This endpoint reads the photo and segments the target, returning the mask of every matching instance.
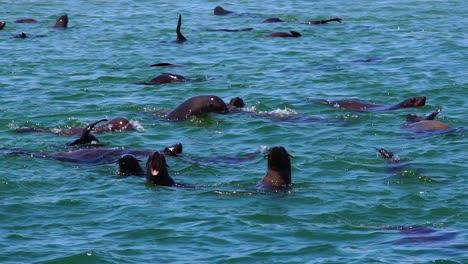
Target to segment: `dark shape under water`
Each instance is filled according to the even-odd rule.
[[[320,99],[314,101],[331,106],[335,108],[347,109],[349,110],[364,111],[371,110],[375,111],[392,110],[396,110],[401,108],[405,108],[416,107],[424,106],[426,102],[426,96],[415,96],[417,97],[412,97],[405,100],[397,104],[393,105],[386,105],[374,104],[360,101],[356,100],[338,100],[332,101]]]

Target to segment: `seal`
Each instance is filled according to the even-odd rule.
[[[6,23],[5,21],[0,21],[0,30],[1,30],[5,27]]]
[[[254,29],[252,28],[242,28],[240,29],[208,29],[208,31],[217,31],[232,32],[247,31],[251,31]]]
[[[220,6],[216,6],[214,9],[214,15],[222,16],[227,15],[234,13],[235,12],[227,10]]]
[[[183,65],[180,65],[168,63],[162,62],[164,63],[158,63],[150,65],[150,67],[183,67]]]
[[[181,32],[181,23],[182,19],[180,13],[179,15],[178,22],[176,30],[177,37],[176,39],[176,43],[182,43],[188,40],[183,36],[183,34]]]
[[[13,22],[17,23],[35,23],[39,22],[35,19],[31,18],[20,18],[22,19],[18,19]]]
[[[66,29],[68,26],[68,20],[69,20],[67,15],[63,15],[57,19],[56,22],[53,27],[54,28],[62,29]]]
[[[197,116],[209,113],[214,113],[225,114],[229,112],[229,110],[227,106],[223,100],[217,96],[213,95],[200,95],[188,99],[179,105],[177,107],[167,114],[166,118],[170,120],[182,120],[187,119],[193,116]]]
[[[28,38],[28,35],[26,33],[22,32],[21,34],[18,34],[13,37],[16,38],[23,39]]]
[[[267,37],[269,38],[272,37],[301,37],[302,35],[298,32],[294,31],[290,31],[290,33],[284,32],[274,32],[264,36]]]
[[[354,100],[338,100],[334,101],[322,100],[317,100],[318,102],[337,108],[352,110],[360,111],[373,110],[394,110],[402,108],[406,108],[424,106],[426,102],[426,96],[415,96],[417,97],[412,97],[405,100],[397,104],[388,106],[384,105],[375,104]]]
[[[109,120],[106,119],[102,119],[92,123],[85,127],[80,137],[81,138],[79,138],[72,142],[67,144],[67,146],[81,146],[89,144],[95,144],[99,142],[99,141],[95,136],[91,134],[91,132],[95,125],[101,122],[105,122]]]
[[[185,82],[189,81],[193,81],[192,79],[188,79],[181,75],[179,75],[171,73],[163,73],[155,77],[148,82],[139,83],[139,84],[150,85],[157,85],[169,83]]]
[[[261,190],[272,190],[276,191],[281,190],[286,190],[290,188],[292,184],[291,179],[291,164],[290,157],[292,157],[283,146],[276,146],[271,148],[270,148],[267,155],[268,159],[267,170],[266,174],[262,180],[257,184],[257,188]]]
[[[121,117],[117,117],[102,125],[103,126],[95,127],[94,126],[93,133],[115,132],[130,131],[135,131],[135,129],[128,119]],[[77,135],[81,135],[86,128],[80,127],[74,127],[67,129],[50,128],[36,127],[20,127],[15,129],[15,132],[21,133],[28,132],[47,132],[62,135],[72,136]]]
[[[279,18],[274,17],[272,18],[268,18],[262,21],[262,23],[270,23],[285,22]]]
[[[173,178],[169,175],[168,170],[168,166],[164,154],[158,152],[154,152],[149,155],[147,160],[146,167],[146,178],[148,183],[157,185],[162,186],[166,186],[188,188],[196,188],[196,186],[183,183],[179,183],[175,182]]]
[[[330,18],[332,19],[320,20],[314,20],[302,23],[301,24],[313,25],[326,24],[330,22],[337,22],[341,23],[342,21],[342,19],[338,18]]]
[[[125,154],[120,157],[117,162],[119,167],[119,175],[126,177],[127,176],[146,176],[146,173],[142,168],[139,163],[139,161],[134,155],[130,154]]]
[[[441,111],[440,108],[435,111],[425,118],[422,118],[415,115],[408,114],[406,118],[407,123],[403,126],[404,128],[417,133],[430,132],[434,132],[451,130],[452,127],[445,123],[438,121],[434,120]]]

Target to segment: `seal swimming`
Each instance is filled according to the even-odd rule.
[[[184,76],[171,73],[163,73],[153,78],[148,82],[143,82],[138,84],[149,85],[157,85],[169,83],[186,82],[190,81],[194,81],[194,79],[189,79],[184,77]]]
[[[226,114],[230,111],[227,106],[223,100],[217,96],[213,95],[200,95],[188,99],[179,105],[177,107],[167,114],[166,118],[170,120],[182,120],[187,119],[193,116],[198,116],[203,114],[212,113]]]
[[[252,28],[242,28],[240,29],[207,29],[207,31],[217,31],[232,32],[247,31],[251,31],[254,29]]]
[[[53,159],[67,162],[89,164],[114,163],[122,156],[128,154],[141,158],[147,157],[155,150],[147,149],[125,148],[84,148],[76,150],[51,153],[39,152],[35,152],[19,149],[0,149],[2,154],[7,155],[18,155],[38,158]],[[160,152],[164,153],[169,156],[178,155],[177,151],[179,150],[179,143],[172,146],[164,148]]]
[[[272,23],[285,22],[279,18],[274,17],[272,18],[268,18],[262,21],[262,23]]]
[[[435,112],[431,113],[428,117],[424,118],[419,117],[415,115],[408,114],[406,118],[407,123],[403,126],[404,128],[417,133],[430,132],[447,131],[452,129],[452,127],[445,123],[438,121],[434,120],[437,115],[442,111],[439,107]]]
[[[0,30],[1,30],[5,27],[6,23],[5,21],[0,21]]]
[[[282,190],[286,190],[290,188],[292,184],[291,179],[291,163],[290,158],[292,157],[283,146],[276,146],[271,148],[270,148],[267,155],[268,159],[267,170],[266,174],[262,180],[258,183],[256,187],[261,190],[271,190],[275,191]]]
[[[125,118],[121,117],[117,117],[102,125],[97,127],[94,127],[92,131],[94,133],[115,132],[132,131],[136,130],[129,120]],[[45,132],[57,134],[70,136],[81,135],[86,128],[80,127],[74,127],[67,129],[52,128],[34,127],[20,127],[15,129],[15,132],[21,133],[28,132]]]
[[[35,19],[31,18],[21,18],[14,21],[16,23],[35,23],[39,22]]]
[[[57,19],[56,22],[53,27],[54,28],[62,29],[66,29],[68,26],[68,15],[63,15]]]
[[[234,13],[235,12],[227,10],[220,6],[216,6],[214,9],[214,15],[222,16]]]
[[[326,24],[330,22],[337,22],[341,23],[342,21],[342,19],[338,18],[330,18],[332,19],[320,20],[314,20],[302,23],[301,24],[313,25]]]
[[[264,36],[269,38],[273,37],[284,37],[282,38],[289,37],[301,37],[302,35],[298,32],[294,31],[290,31],[290,33],[284,32],[274,32]]]
[[[417,97],[412,97],[405,100],[397,104],[388,106],[389,105],[382,105],[369,103],[356,100],[342,100],[330,101],[321,99],[319,100],[314,100],[321,103],[337,108],[352,110],[362,111],[371,110],[397,110],[395,109],[414,107],[424,106],[426,102],[426,96],[415,96]]]

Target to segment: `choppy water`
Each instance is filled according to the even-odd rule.
[[[464,1],[387,1],[351,3],[347,1],[271,1],[266,5],[251,1],[205,1],[195,4],[181,1],[0,1],[0,19],[8,22],[0,34],[0,127],[1,147],[51,152],[60,151],[72,138],[44,133],[18,134],[13,128],[25,125],[56,127],[82,126],[97,119],[124,116],[141,125],[139,132],[102,134],[97,137],[113,146],[159,148],[178,142],[183,143],[185,154],[196,157],[234,156],[281,144],[293,155],[293,192],[286,194],[260,193],[251,188],[264,176],[267,161],[260,156],[254,160],[230,164],[209,162],[193,163],[168,158],[170,172],[178,181],[207,186],[193,190],[149,186],[140,178],[117,179],[116,164],[88,165],[9,155],[1,155],[0,198],[0,263],[245,263],[259,262],[310,263],[466,263],[468,256],[467,176],[466,133],[462,128],[449,134],[419,135],[400,129],[407,113],[425,115],[442,106],[443,111],[438,119],[456,128],[468,126],[467,37],[468,7]],[[306,121],[286,122],[247,114],[217,115],[176,123],[163,121],[154,114],[168,111],[189,97],[202,94],[215,94],[226,100],[237,95],[243,97],[250,111],[298,116]],[[393,111],[356,113],[313,103],[313,99],[335,99],[354,98],[381,104],[393,104],[415,95],[427,95],[426,107]],[[134,85],[167,71],[193,78],[206,78],[204,82],[182,83],[155,86]],[[399,155],[410,165],[397,175],[392,174],[376,152],[375,147],[385,147]],[[296,39],[265,39],[264,35],[271,32],[297,30],[304,36]],[[182,31],[189,41],[181,45],[173,43],[178,13],[183,15]],[[340,17],[344,22],[318,26],[300,25],[306,20]],[[68,30],[52,30],[55,19],[65,13],[70,16]],[[226,17],[213,16],[212,11],[217,4],[239,13]],[[239,28],[254,27],[255,31],[231,33],[206,31],[215,28]],[[185,65],[179,68],[157,69],[148,66],[159,61]],[[37,24],[14,24],[14,19],[31,16],[41,22]],[[261,24],[266,17],[281,17],[285,23]],[[321,122],[306,120],[310,116],[345,122]],[[21,32],[45,37],[14,39]],[[392,227],[408,227],[414,233]]]

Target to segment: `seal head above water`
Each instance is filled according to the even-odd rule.
[[[147,172],[146,175],[147,181],[150,183],[163,186],[173,186],[176,182],[172,179],[167,170],[168,166],[164,155],[158,152],[154,152],[149,155],[146,165]]]
[[[227,10],[220,6],[216,6],[214,9],[214,15],[222,16],[234,13],[234,12]]]
[[[292,157],[283,146],[276,146],[271,148],[270,148],[267,155],[268,159],[267,171],[265,176],[257,186],[258,189],[276,190],[287,189],[291,187],[291,163],[290,158]]]
[[[64,29],[68,27],[68,16],[66,15],[64,15],[60,17],[56,20],[56,22],[53,27],[54,28],[59,28]]]

